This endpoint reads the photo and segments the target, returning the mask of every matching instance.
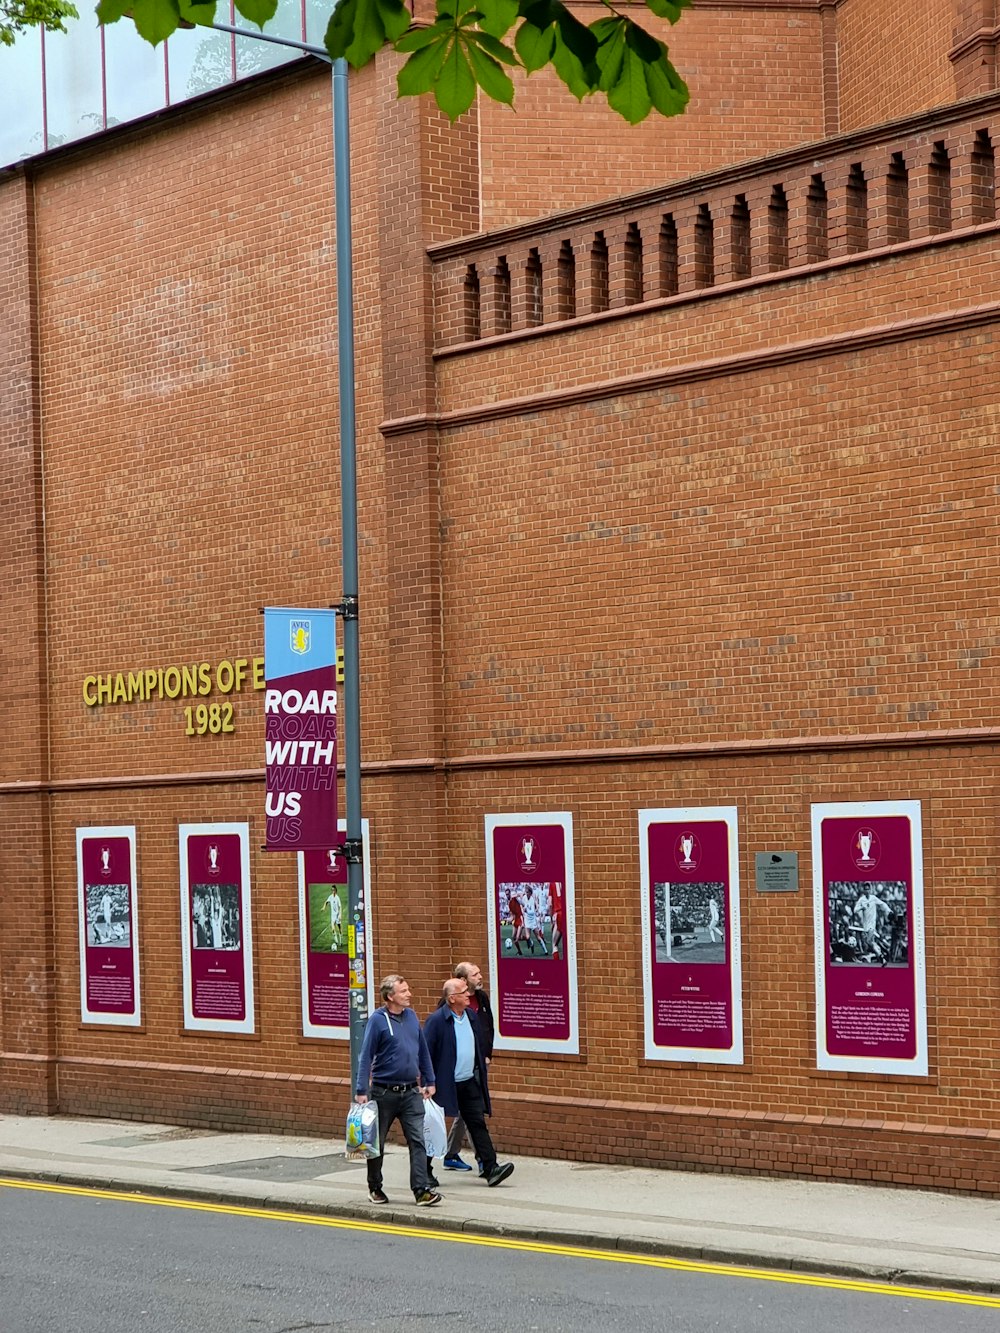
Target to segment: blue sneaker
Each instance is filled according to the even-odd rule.
[[[447,1155],[443,1160],[444,1168],[448,1170],[465,1171],[471,1171],[472,1167],[462,1159],[459,1155],[448,1157]]]

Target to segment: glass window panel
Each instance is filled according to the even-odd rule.
[[[179,30],[168,39],[169,100],[172,104],[231,83],[234,77],[231,35],[201,27],[189,30]]]
[[[43,151],[42,72],[41,35],[38,30],[23,33],[12,46],[0,45],[0,88],[3,94],[0,121],[0,164],[7,165]]]
[[[237,77],[241,78],[285,63],[298,57],[296,50],[249,38],[236,38]],[[291,38],[302,42],[302,19],[301,0],[279,0],[277,11],[265,26],[265,33],[270,36]],[[252,25],[238,15],[233,25],[250,29]]]
[[[123,19],[104,28],[107,99],[107,120],[109,126],[132,120],[162,108],[166,103],[165,58],[163,45],[155,49],[139,36],[130,20]]]
[[[45,32],[45,76],[48,142],[50,148],[103,130],[102,84],[100,31],[93,12],[85,10],[80,20],[66,20],[67,32]]]
[[[308,42],[323,46],[326,30],[334,7],[333,0],[304,0],[305,14],[306,38]]]

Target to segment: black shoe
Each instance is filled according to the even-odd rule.
[[[371,1203],[380,1205],[387,1204],[389,1201],[385,1193],[380,1189],[371,1189],[369,1192],[369,1198]]]
[[[440,1183],[432,1173],[429,1173],[427,1180],[428,1187],[432,1189],[437,1189],[440,1187]]]
[[[495,1187],[510,1177],[514,1170],[514,1164],[510,1162],[505,1163],[498,1163],[486,1177],[488,1187]]]
[[[443,1196],[430,1190],[424,1190],[417,1196],[415,1201],[418,1206],[432,1206],[442,1203]]]

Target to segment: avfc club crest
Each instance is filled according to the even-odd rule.
[[[295,620],[289,621],[290,648],[293,653],[300,655],[307,655],[311,648],[311,620]]]

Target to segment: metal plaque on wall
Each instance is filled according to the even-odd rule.
[[[755,857],[756,865],[756,887],[758,892],[798,892],[798,852],[758,852]]]

